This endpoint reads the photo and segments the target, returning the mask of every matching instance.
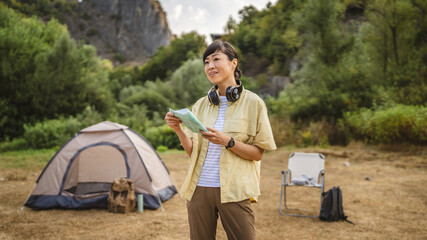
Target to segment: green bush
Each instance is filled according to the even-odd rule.
[[[105,120],[102,114],[97,111],[96,111],[95,107],[87,106],[81,113],[77,114],[76,118],[80,124],[81,128],[89,127],[90,126],[98,123]]]
[[[181,66],[186,60],[191,59],[202,51],[206,46],[205,37],[193,31],[193,32],[183,34],[171,41],[171,43],[166,47],[159,47],[157,50],[147,63],[144,64],[140,70],[137,78],[140,83],[145,82],[149,80],[153,81],[157,79],[161,79],[163,80],[170,76],[173,72]]]
[[[0,152],[20,150],[31,149],[54,148],[58,148],[61,146],[76,133],[83,128],[99,123],[104,119],[102,115],[94,109],[94,107],[87,106],[85,110],[80,113],[75,117],[69,117],[67,118],[61,117],[57,119],[46,120],[35,124],[26,124],[24,127],[24,136],[10,140],[6,139],[6,141],[0,143]]]
[[[130,107],[122,104],[118,104],[113,113],[107,116],[96,111],[94,107],[89,106],[75,117],[61,117],[57,119],[46,120],[32,125],[28,124],[24,126],[25,131],[23,137],[5,141],[0,143],[0,152],[29,149],[59,148],[61,146],[75,134],[82,129],[106,120],[119,123],[125,125],[142,134],[147,129],[152,129],[149,135],[151,139],[155,139],[155,146],[163,145],[170,148],[172,146],[179,146],[179,140],[177,145],[167,128],[163,129],[154,127],[165,123],[163,118],[155,120],[147,118],[147,109],[145,105],[134,105]],[[168,135],[165,138],[162,134]]]
[[[168,147],[161,145],[159,146],[158,146],[156,150],[159,152],[164,152],[168,150]]]
[[[317,145],[325,147],[329,146],[331,141],[331,135],[336,134],[335,128],[331,124],[324,120],[323,121],[315,122],[304,123],[298,122],[292,122],[289,117],[285,117],[279,118],[274,117],[269,119],[270,120],[274,134],[274,138],[277,146],[284,146],[288,145],[300,147],[316,146]],[[333,142],[337,140],[332,139]]]
[[[114,60],[120,63],[121,64],[125,62],[126,60],[126,58],[122,53],[118,52],[113,55],[113,60]]]
[[[152,122],[147,116],[147,107],[144,105],[135,105],[129,106],[122,104],[117,104],[117,113],[114,114],[108,117],[108,121],[116,122],[127,126],[141,134],[145,131],[144,130],[152,126]]]
[[[168,148],[169,149],[178,149],[182,146],[180,146],[180,142],[178,137],[175,133],[172,128],[171,129],[168,125],[164,124],[164,125],[156,127],[148,128],[145,132],[143,136],[152,144],[155,149],[159,148],[160,146],[164,146]]]
[[[58,118],[60,119],[49,120],[42,122],[37,123],[34,125],[24,125],[25,132],[24,134],[24,138],[27,143],[28,147],[36,149],[46,148],[50,148],[63,145],[65,142],[82,128],[82,123],[74,118]]]
[[[406,142],[416,144],[427,144],[427,107],[421,106],[414,106],[398,105],[391,107],[374,111],[367,109],[359,112],[347,113],[344,118],[343,123],[348,132],[356,139],[371,143],[397,143]]]
[[[28,148],[27,141],[23,138],[16,138],[11,141],[7,141],[3,142],[0,143],[0,152],[12,151],[17,150],[23,150]]]
[[[134,85],[123,89],[120,93],[120,103],[129,106],[138,105],[142,105],[146,106],[146,110],[145,115],[151,119],[155,118],[157,114],[164,116],[169,108],[174,108],[174,103],[178,101],[174,97],[174,89],[168,83],[157,80],[156,82],[148,81],[143,85],[145,86]]]
[[[171,75],[169,83],[173,90],[172,92],[176,99],[172,99],[177,103],[177,107],[181,108],[190,106],[196,102],[200,98],[206,95],[207,91],[211,88],[211,84],[209,80],[208,80],[204,71],[204,66],[203,61],[199,58],[194,58],[186,61]],[[179,101],[175,100],[179,99]]]

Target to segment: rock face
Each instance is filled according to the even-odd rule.
[[[278,97],[280,92],[291,82],[291,78],[287,76],[272,76],[268,77],[268,83],[265,85],[259,88],[258,93],[261,97],[265,98],[268,96]]]
[[[163,10],[159,2],[154,0],[84,0],[75,7],[80,17],[70,17],[65,20],[69,31],[73,38],[77,40],[83,39],[88,43],[93,45],[97,48],[98,54],[105,58],[111,59],[116,64],[125,62],[138,64],[143,63],[149,59],[156,51],[161,46],[165,46],[169,44],[173,37],[168,25],[166,18],[166,14]]]

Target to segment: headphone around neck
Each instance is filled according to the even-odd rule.
[[[237,82],[238,86],[231,86],[226,89],[226,95],[227,101],[232,102],[233,102],[237,101],[240,97],[241,93],[243,89],[242,84],[240,80],[236,80],[236,84]],[[218,95],[217,95],[216,91],[218,88],[218,86],[216,85],[210,89],[208,93],[208,98],[210,103],[215,105],[219,105],[220,104],[220,100]]]

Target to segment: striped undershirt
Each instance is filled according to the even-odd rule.
[[[220,187],[220,177],[219,162],[222,145],[214,144],[209,142],[207,153],[201,173],[197,186],[208,187]],[[222,132],[225,118],[225,112],[228,105],[227,102],[226,96],[220,96],[221,104],[219,108],[219,113],[213,128]]]

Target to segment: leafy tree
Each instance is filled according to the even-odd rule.
[[[159,115],[163,116],[168,111],[169,107],[174,107],[174,102],[175,102],[173,89],[169,86],[167,82],[158,80],[154,82],[150,81],[146,82],[143,86],[130,86],[122,90],[120,94],[121,102],[122,103],[128,106],[132,106],[136,105],[140,106],[142,105],[146,107],[146,113],[148,118],[151,119]]]
[[[195,32],[189,32],[191,33],[184,34],[178,38],[174,39],[169,46],[165,47],[160,47],[150,60],[142,67],[139,75],[137,78],[140,83],[151,80],[152,81],[158,79],[158,78],[164,80],[172,74],[182,63],[191,58],[199,54],[206,46],[205,40],[204,36],[200,35]]]
[[[136,66],[130,68],[121,66],[119,66],[109,71],[109,82],[110,88],[116,100],[119,101],[119,95],[122,89],[130,86],[136,83],[135,79],[138,72],[138,67]]]
[[[230,34],[234,33],[234,32],[237,27],[237,23],[235,19],[230,15],[225,26],[224,27],[224,32],[230,35]]]
[[[373,0],[368,2],[366,15],[369,20],[361,27],[361,31],[364,37],[365,46],[371,58],[371,63],[368,69],[373,82],[380,86],[384,87],[395,93],[394,96],[395,101],[406,104],[425,104],[427,100],[426,92],[427,62],[427,41],[425,37],[427,36],[427,2],[416,0],[411,1],[401,0],[389,0],[385,1]]]
[[[177,99],[180,99],[176,103],[178,108],[188,107],[195,103],[201,97],[205,96],[211,86],[211,84],[207,78],[204,71],[204,65],[201,58],[197,58],[188,60],[179,68],[171,75],[169,83]]]
[[[241,21],[229,35],[226,39],[232,43],[244,54],[244,61],[242,61],[243,71],[252,75],[260,74],[268,68],[271,74],[276,74],[287,75],[289,72],[288,66],[290,61],[295,54],[302,43],[301,39],[292,21],[292,16],[294,12],[300,9],[304,1],[288,0],[279,0],[273,7],[270,3],[266,9],[259,11],[254,7],[250,5],[243,8],[239,13]],[[258,71],[254,71],[256,66],[262,66]]]
[[[34,91],[28,83],[34,80],[34,74],[37,63],[35,60],[38,55],[49,50],[57,38],[67,30],[57,22],[53,20],[45,24],[33,18],[23,20],[20,15],[0,4],[0,37],[0,66],[1,70],[0,83],[0,101],[9,107],[2,110],[6,117],[1,123],[0,128],[0,134],[1,138],[19,136],[23,131],[23,123],[27,123],[34,122],[37,118],[33,105],[34,100],[30,94]]]
[[[81,89],[85,94],[85,100],[84,98],[85,105],[89,105],[95,107],[95,109],[102,113],[108,113],[112,108],[116,102],[109,83],[109,78],[108,74],[112,68],[112,64],[107,60],[102,60],[97,57],[95,47],[88,45],[83,45],[78,49],[78,53],[79,59],[78,59],[80,70],[79,68],[80,80],[84,83],[85,87]]]
[[[342,118],[343,113],[363,107],[372,107],[372,100],[373,90],[364,70],[366,66],[367,58],[363,51],[363,45],[360,39],[343,26],[341,22],[343,9],[335,0],[309,0],[298,14],[294,14],[294,21],[302,35],[305,44],[299,53],[303,61],[303,68],[293,76],[295,80],[282,91],[278,99],[272,105],[272,109],[282,117],[289,116],[295,121],[301,121],[305,122],[326,120],[333,126],[329,136],[330,143],[335,144],[347,143],[337,125],[338,119]]]
[[[46,21],[51,20],[53,17],[63,23],[65,14],[71,14],[73,7],[77,4],[75,1],[61,0],[1,0],[6,6],[25,15],[30,17],[34,15],[38,16]]]
[[[0,134],[1,138],[20,136],[23,132],[23,123],[30,124],[48,118],[55,118],[61,115],[74,115],[80,112],[88,105],[92,105],[102,112],[106,111],[115,103],[109,88],[106,66],[97,56],[94,48],[87,45],[78,45],[70,37],[65,27],[53,19],[46,24],[34,18],[26,18],[1,4],[0,5],[0,18],[5,20],[0,22],[0,66],[1,70],[0,87],[0,104],[8,106],[0,111],[8,117],[0,117]]]
[[[295,16],[294,20],[302,33],[306,44],[302,52],[305,56],[305,61],[303,67],[295,77],[293,87],[287,87],[281,96],[284,100],[279,101],[286,101],[290,106],[282,111],[289,113],[295,119],[302,119],[306,120],[313,119],[319,120],[326,117],[333,122],[342,116],[343,112],[362,106],[370,106],[371,102],[370,97],[370,86],[365,77],[363,71],[363,58],[352,52],[354,44],[354,37],[340,30],[340,21],[341,15],[335,1],[329,0],[309,0],[299,14]]]
[[[37,55],[35,59],[35,70],[33,80],[27,82],[30,91],[26,94],[32,101],[32,110],[31,114],[37,115],[37,119],[48,118],[52,118],[59,114],[64,114],[69,115],[74,114],[83,110],[85,105],[84,100],[85,96],[84,87],[84,83],[80,78],[79,74],[80,66],[76,43],[65,33],[54,43],[53,48]]]
[[[338,10],[337,2],[328,0],[323,0],[317,1],[309,0],[301,11],[295,15],[294,20],[300,32],[302,33],[305,40],[306,47],[313,62],[320,63],[330,66],[333,66],[337,64],[342,54],[349,50],[352,43],[352,38],[342,33],[340,30],[339,22],[342,17],[342,13]]]

